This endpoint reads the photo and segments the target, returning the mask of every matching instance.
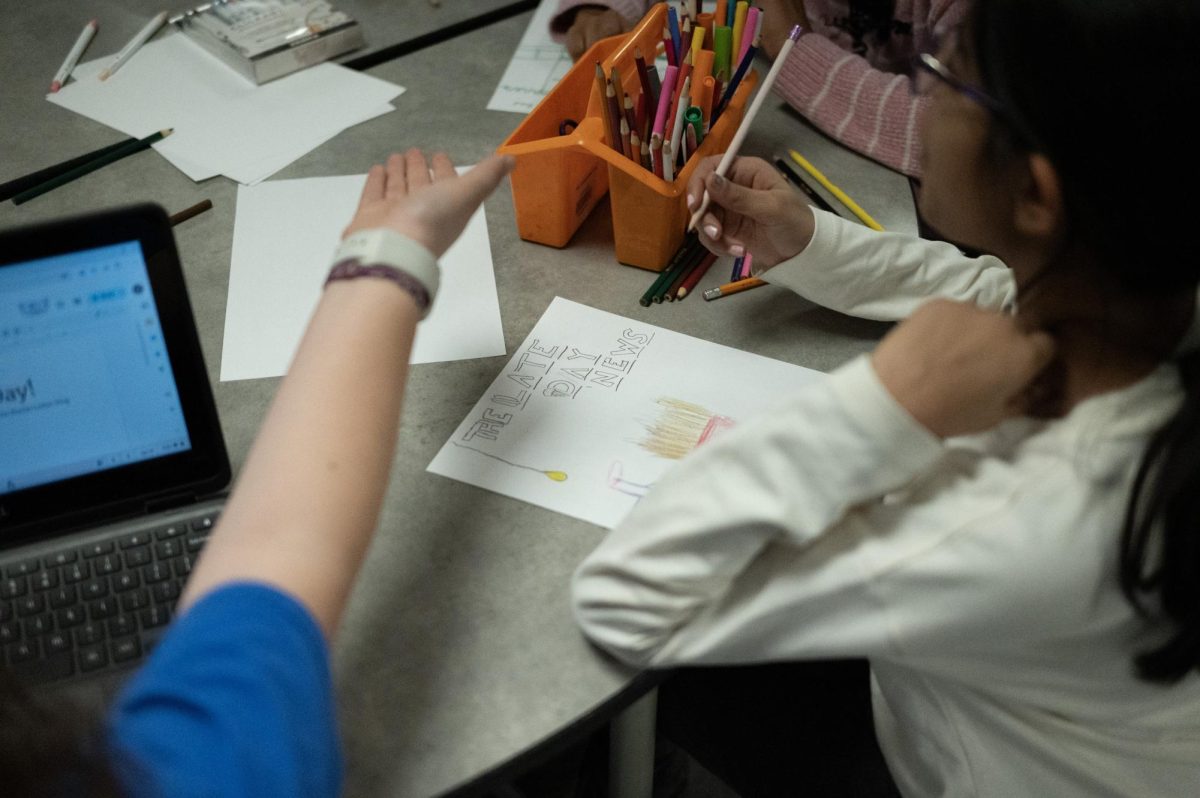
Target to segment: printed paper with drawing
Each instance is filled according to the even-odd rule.
[[[537,9],[495,91],[487,106],[488,110],[508,111],[529,113],[572,66],[572,61],[564,46],[551,39],[549,32],[549,22],[557,8],[557,0],[543,0]]]
[[[821,376],[818,372],[716,344],[556,298],[516,353],[430,464],[430,471],[610,528],[619,522],[644,492],[687,452],[746,418],[777,404],[782,396]]]

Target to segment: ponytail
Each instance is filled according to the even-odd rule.
[[[1192,351],[1178,361],[1186,398],[1174,417],[1153,436],[1137,472],[1123,528],[1120,549],[1120,584],[1128,600],[1143,614],[1148,614],[1143,600],[1150,594],[1156,594],[1163,614],[1175,627],[1170,638],[1159,647],[1139,653],[1134,660],[1141,678],[1164,683],[1177,682],[1194,669],[1200,669],[1200,351]]]

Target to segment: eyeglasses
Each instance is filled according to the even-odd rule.
[[[993,114],[1013,132],[1021,143],[1027,146],[1032,146],[1035,140],[1026,130],[1008,111],[1002,103],[988,94],[956,77],[940,60],[930,53],[920,53],[913,57],[913,91],[919,95],[928,95],[936,81],[944,84],[982,106]]]
[[[1005,113],[1003,105],[989,95],[954,76],[942,62],[930,53],[921,53],[914,56],[913,61],[915,79],[914,84],[915,92],[920,95],[929,95],[934,83],[940,81],[996,114],[1003,116]]]

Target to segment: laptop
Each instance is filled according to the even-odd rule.
[[[28,683],[64,682],[133,667],[150,651],[170,621],[183,584],[219,514],[230,479],[230,467],[171,228],[165,212],[155,205],[139,205],[0,233],[0,663]]]

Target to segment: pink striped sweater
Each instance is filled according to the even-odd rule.
[[[910,92],[909,64],[914,53],[934,51],[937,39],[952,30],[965,15],[968,0],[896,0],[891,35],[882,42],[872,33],[854,40],[850,1],[844,0],[805,0],[805,7],[813,32],[800,38],[778,77],[773,90],[825,133],[849,147],[893,169],[912,176],[920,176],[918,118],[926,101]],[[559,9],[550,26],[554,34],[566,33],[560,15],[580,5],[607,5],[631,22],[640,19],[652,4],[643,0],[559,0]]]

